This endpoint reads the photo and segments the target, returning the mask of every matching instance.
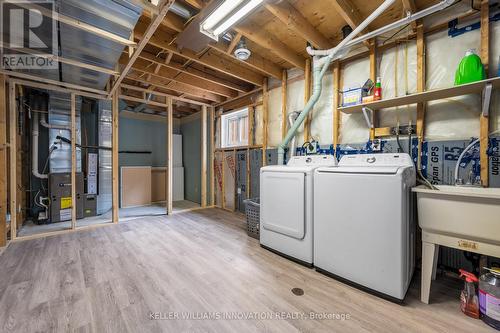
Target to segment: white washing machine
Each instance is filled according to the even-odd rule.
[[[313,223],[312,219],[313,197],[313,182],[314,170],[321,166],[336,166],[336,158],[329,155],[311,155],[307,156],[293,156],[286,165],[276,166],[267,166],[260,169],[260,240],[261,246],[305,265],[311,266],[313,262]]]
[[[335,277],[393,300],[403,300],[412,277],[414,266],[415,227],[412,208],[411,189],[415,184],[416,176],[412,160],[408,154],[383,154],[343,155],[337,168],[319,168],[315,170],[314,186],[314,264],[317,270]]]

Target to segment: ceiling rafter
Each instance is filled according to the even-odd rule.
[[[162,36],[153,35],[149,40],[149,44],[156,47],[201,64],[208,67],[244,81],[251,83],[255,85],[261,86],[263,81],[264,76],[241,66],[229,60],[214,54],[209,51],[200,57],[194,52],[188,49],[178,50],[176,45],[171,43],[172,38],[168,35],[166,39],[163,33]],[[143,25],[137,24],[135,32],[136,36],[143,36],[144,34]]]
[[[250,40],[264,48],[268,51],[272,53],[298,68],[305,69],[305,58],[304,58],[296,53],[286,45],[271,34],[263,30],[259,29],[255,29],[247,24],[242,24],[234,28],[235,31],[240,33],[246,38]]]
[[[240,33],[236,33],[228,47],[226,51],[227,54],[232,55],[233,52],[236,47],[240,41],[242,37],[242,34]]]
[[[149,85],[157,86],[159,88],[163,89],[172,90],[179,93],[183,93],[187,95],[209,101],[209,103],[216,102],[220,102],[224,100],[221,96],[198,89],[196,89],[189,85],[177,82],[172,83],[171,87],[166,87],[172,80],[154,76],[150,80],[146,80],[141,77],[141,75],[134,73],[130,73],[127,76],[128,79]],[[140,71],[138,72],[145,73]]]
[[[121,86],[123,88],[134,90],[149,94],[150,92],[154,95],[162,96],[167,97],[171,97],[175,99],[180,101],[197,105],[209,105],[206,103],[194,100],[182,98],[178,96],[161,92],[145,88],[128,84],[122,83]],[[143,82],[140,80],[130,79],[133,81],[135,81],[141,83]],[[156,86],[158,88],[162,89],[165,87],[161,86]],[[154,84],[152,85],[155,86]]]
[[[108,96],[110,98],[115,93],[119,86],[119,85],[127,75],[132,66],[137,59],[140,53],[148,43],[148,42],[173,4],[176,0],[162,0],[159,6],[160,10],[158,14],[148,27],[142,37],[135,51],[129,59],[123,70],[120,75],[113,84]]]
[[[218,77],[204,72],[192,67],[184,67],[180,63],[172,62],[171,60],[163,62],[163,58],[157,57],[150,53],[144,51],[140,54],[140,58],[153,62],[161,66],[169,68],[175,70],[183,72],[193,80],[202,79],[227,88],[240,92],[245,92],[249,90],[248,88],[241,86]],[[169,51],[167,58],[172,57],[173,53]]]
[[[199,79],[194,79],[187,74],[159,65],[161,67],[156,74],[151,66],[156,64],[155,62],[151,62],[147,60],[142,59],[138,59],[132,68],[138,70],[140,70],[149,74],[152,76],[156,76],[177,82],[187,84],[195,88],[204,90],[222,96],[231,98],[237,96],[238,92],[223,86],[218,85],[206,80],[198,78]]]
[[[281,75],[283,68],[272,62],[253,52],[249,59],[244,61],[237,58],[232,54],[227,55],[227,49],[226,44],[220,41],[216,43],[212,43],[208,45],[222,55],[225,54],[238,61],[253,69],[258,71],[263,74],[281,80]]]
[[[155,83],[163,85],[165,89],[168,89],[176,91],[180,93],[184,93],[197,97],[216,102],[224,101],[226,99],[225,97],[212,92],[205,89],[200,88],[190,83],[181,82],[175,79],[163,76],[160,74],[156,75],[151,75],[151,78],[145,81],[148,82]],[[143,74],[153,73],[148,69],[140,68],[138,64],[134,64],[133,70]]]
[[[363,18],[356,6],[351,0],[331,0],[332,5],[339,14],[347,23],[353,30],[361,24],[363,20]],[[364,41],[363,43],[366,47],[370,48],[370,41]],[[368,31],[370,29],[364,29],[364,31]]]
[[[329,49],[334,45],[312,25],[300,12],[287,1],[275,2],[277,3],[269,2],[265,4],[265,8],[289,28],[294,31],[307,41],[309,41],[314,47],[322,49]]]

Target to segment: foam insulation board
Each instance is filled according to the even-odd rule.
[[[277,147],[281,142],[281,132],[282,110],[282,97],[281,99],[282,92],[282,88],[278,87],[269,91],[268,114],[268,124],[269,128],[268,137],[268,147]]]
[[[369,138],[369,129],[362,113],[356,113],[352,114],[341,114],[341,121],[339,143],[365,143]],[[370,66],[369,57],[351,62],[343,66],[341,74],[342,78],[342,85],[341,90],[343,90],[354,87],[361,87],[370,75]]]
[[[222,208],[222,165],[223,153],[221,152],[216,152],[214,155],[214,164],[215,184],[215,188],[214,192],[215,196],[215,205]]]
[[[330,74],[325,75],[323,78],[323,88],[319,100],[312,111],[312,120],[310,126],[311,137],[320,142],[321,145],[333,144],[333,98],[334,94],[333,87],[333,76],[330,70]]]
[[[233,151],[224,152],[224,161],[223,165],[224,169],[223,176],[224,174],[224,184],[225,208],[232,210],[236,209],[235,208],[235,168],[236,166],[235,155]]]

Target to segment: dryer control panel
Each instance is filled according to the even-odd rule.
[[[404,153],[384,153],[382,154],[368,154],[348,155],[344,155],[339,162],[339,166],[367,166],[365,167],[374,166],[414,166],[411,158],[408,154]]]
[[[336,166],[337,162],[336,158],[332,155],[308,155],[304,156],[295,156],[291,157],[286,166],[307,166],[311,165],[320,166]]]

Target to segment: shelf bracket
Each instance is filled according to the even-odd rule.
[[[373,117],[374,112],[371,108],[367,107],[363,107],[362,110],[365,120],[369,128],[372,129],[374,128],[374,125],[371,120]],[[368,112],[370,112],[370,117],[368,116]]]
[[[492,85],[491,83],[487,83],[483,89],[482,98],[482,113],[483,117],[488,117],[489,115],[490,103],[491,101]]]

